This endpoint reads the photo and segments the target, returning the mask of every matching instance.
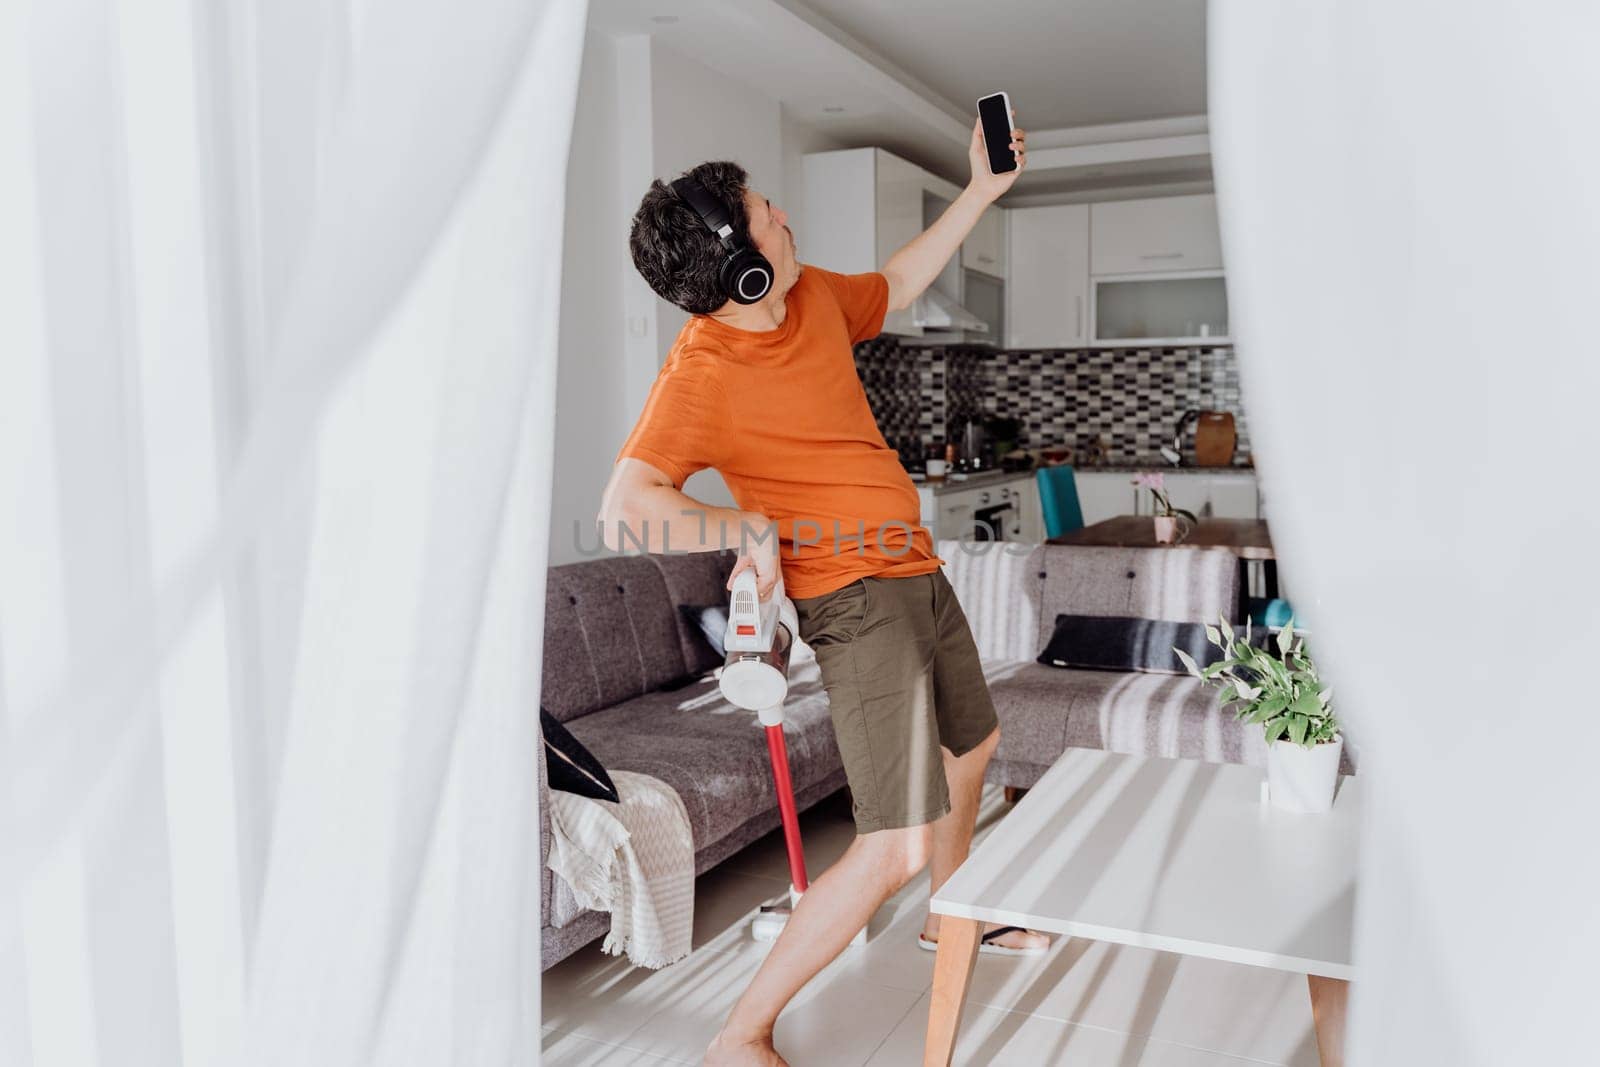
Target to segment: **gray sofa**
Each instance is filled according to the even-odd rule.
[[[1217,708],[1214,695],[1188,677],[1060,669],[1035,663],[1059,612],[1206,622],[1236,611],[1237,560],[1224,549],[1120,549],[1059,546],[975,545],[946,541],[937,548],[973,630],[1001,721],[1001,742],[987,779],[1008,787],[1031,787],[1067,746],[1228,762],[1262,763],[1266,752],[1259,730],[1246,730]],[[764,738],[753,717],[722,701],[710,673],[718,659],[679,607],[724,603],[731,553],[611,557],[551,568],[547,576],[542,703],[608,768],[646,773],[667,782],[682,796],[692,824],[698,872],[703,872],[780,825]],[[803,810],[846,784],[816,661],[802,656],[792,668],[785,729],[797,802]],[[569,888],[548,869],[548,804],[541,803],[543,965],[547,968],[606,931],[609,916],[577,908]],[[541,798],[547,796],[541,745]]]
[[[606,557],[548,570],[541,703],[608,769],[640,772],[664,780],[682,797],[692,826],[698,874],[780,826],[764,735],[752,715],[723,701],[710,671],[721,663],[679,607],[725,604],[732,553]],[[846,785],[817,666],[810,659],[792,667],[784,727],[793,787],[801,811]],[[541,802],[542,962],[546,969],[607,930],[609,915],[578,909],[569,888],[547,868],[550,843],[548,805]],[[539,753],[541,801],[547,796],[543,747]]]
[[[973,631],[1001,724],[1001,742],[986,777],[991,782],[1020,789],[1033,785],[1068,746],[1138,754],[1254,764],[1265,762],[1265,743],[1259,729],[1246,729],[1218,707],[1215,693],[1188,676],[1055,668],[1035,661],[1052,634],[1058,613],[1200,622],[1237,616],[1239,571],[1237,558],[1225,549],[1176,549],[1055,546],[982,545],[940,541],[937,548]]]

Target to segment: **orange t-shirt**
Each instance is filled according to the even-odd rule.
[[[660,371],[639,420],[616,458],[635,457],[662,470],[678,489],[697,470],[714,466],[722,475],[741,510],[760,513],[777,523],[786,593],[794,597],[817,597],[865,576],[905,577],[931,572],[944,562],[934,554],[931,535],[921,524],[918,491],[877,426],[853,361],[852,344],[879,334],[889,298],[883,274],[840,275],[807,264],[786,298],[785,322],[772,332],[746,331],[698,314],[687,321]]]

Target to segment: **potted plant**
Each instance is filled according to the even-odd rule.
[[[1155,539],[1158,544],[1172,544],[1178,539],[1177,523],[1180,516],[1188,520],[1191,526],[1197,523],[1197,518],[1193,512],[1173,507],[1165,490],[1163,473],[1158,472],[1142,472],[1136,475],[1133,481],[1134,487],[1150,489],[1154,503],[1154,519]]]
[[[1176,650],[1189,671],[1206,684],[1219,687],[1221,705],[1232,708],[1238,720],[1262,725],[1268,745],[1267,768],[1270,802],[1276,807],[1295,812],[1325,812],[1332,807],[1343,743],[1338,720],[1332,709],[1331,688],[1320,681],[1314,663],[1305,650],[1304,639],[1295,635],[1292,618],[1275,637],[1277,655],[1252,643],[1248,621],[1241,640],[1224,617],[1219,626],[1206,626],[1207,639],[1223,652],[1223,659],[1202,668],[1182,650]]]

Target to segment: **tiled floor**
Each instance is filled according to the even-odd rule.
[[[1253,1063],[1317,1067],[1306,981],[1299,976],[1075,939],[1061,939],[1045,957],[1024,959],[979,956],[955,1055],[957,1064],[1038,1065],[1061,1063],[1094,1067],[1243,1067]],[[784,896],[788,875],[781,836],[773,833],[698,880],[694,951],[688,959],[657,972],[634,968],[590,945],[543,975],[544,1064],[560,1067],[699,1063],[701,1054],[767,950],[748,936],[748,918],[761,903]],[[926,909],[927,883],[924,876],[887,903],[870,924],[867,945],[849,948],[803,991],[778,1023],[775,1044],[794,1067],[896,1066],[920,1064],[934,957],[914,943]],[[814,874],[836,859],[854,836],[847,806],[834,797],[801,817],[808,864]],[[1008,810],[997,788],[988,788],[979,822],[979,838]]]

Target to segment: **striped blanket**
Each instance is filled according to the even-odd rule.
[[[607,953],[625,954],[633,964],[658,969],[688,956],[691,946],[695,870],[692,832],[684,804],[675,791],[655,777],[627,771],[611,771],[619,797],[618,804],[555,790],[550,791],[552,841],[548,866],[568,883],[582,907],[612,913],[611,928],[601,948]]]

